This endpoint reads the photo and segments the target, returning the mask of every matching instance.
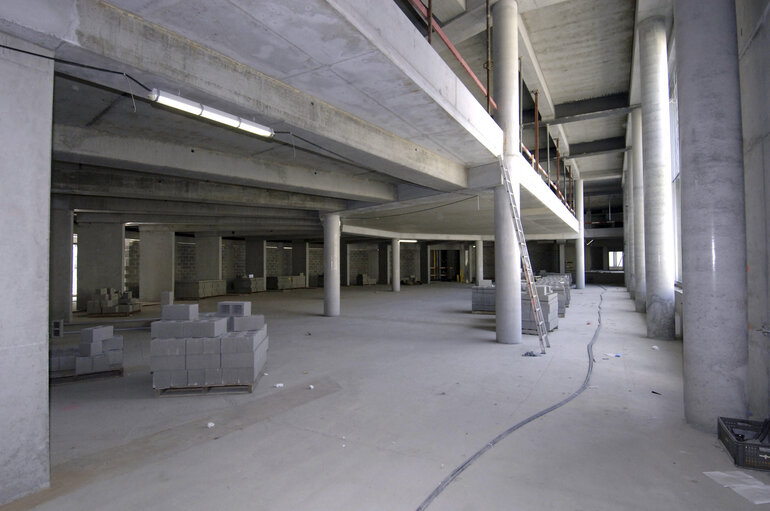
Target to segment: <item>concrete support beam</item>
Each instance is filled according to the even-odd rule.
[[[612,137],[614,138],[603,139],[580,143],[571,145],[569,154],[564,158],[575,159],[597,156],[608,154],[612,154],[629,150],[630,149],[626,146],[625,137]]]
[[[47,487],[50,481],[48,375],[48,305],[49,249],[50,151],[54,67],[52,62],[0,49],[0,138],[3,148],[3,156],[0,160],[2,183],[0,187],[0,210],[4,219],[0,224],[0,261],[0,282],[23,285],[23,292],[10,292],[5,288],[0,296],[0,386],[3,390],[0,394],[0,460],[0,505]],[[0,43],[39,53],[49,54],[45,50],[0,33]]]
[[[63,204],[57,204],[58,201],[52,201],[51,210],[50,231],[49,312],[49,320],[63,319],[69,323],[72,318],[72,283],[73,261],[73,213],[66,200]]]
[[[139,285],[139,300],[157,302],[161,300],[162,291],[174,291],[176,262],[175,257],[176,240],[174,232],[168,231],[147,230],[140,228],[140,237],[139,248],[140,252]]]
[[[342,200],[275,190],[269,190],[224,183],[219,183],[169,176],[107,168],[86,166],[82,168],[64,163],[55,163],[51,183],[52,193],[82,196],[107,197],[162,200],[171,200],[181,202],[251,206],[255,204],[267,207],[286,208],[321,211],[338,211],[346,208],[346,201]]]
[[[673,6],[676,23],[678,104],[679,108],[682,198],[683,308],[683,366],[685,417],[689,423],[705,431],[715,432],[718,417],[748,417],[747,385],[748,369],[746,246],[740,92],[735,7],[732,2],[716,2],[705,10],[697,0],[677,0]]]
[[[124,251],[125,229],[122,223],[108,224],[100,224],[78,223],[77,229],[78,239],[77,284],[77,308],[84,311],[87,307],[87,302],[93,298],[97,288],[112,288],[122,291],[124,287],[125,256]]]
[[[396,292],[400,292],[400,282],[401,278],[400,271],[400,240],[395,238],[391,241],[392,253],[392,261],[393,259],[392,268],[392,291]]]
[[[497,119],[504,132],[504,158],[509,169],[514,167],[515,156],[520,155],[519,124],[519,102],[518,5],[515,0],[498,0],[493,9],[495,27],[493,45],[495,64],[495,94],[498,105]],[[494,191],[496,309],[496,337],[498,342],[508,344],[521,344],[521,301],[520,297],[521,275],[521,254],[514,229],[508,194],[504,186],[495,186]],[[515,207],[520,208],[519,177],[511,170],[511,179],[516,203]]]
[[[309,287],[309,243],[305,240],[292,240],[292,274],[294,275],[305,274],[305,287]]]
[[[585,271],[586,267],[585,256],[585,218],[584,205],[583,182],[581,179],[575,180],[575,209],[579,222],[578,236],[575,241],[576,261],[575,269],[576,273],[576,289],[585,289]]]
[[[636,312],[646,313],[646,284],[644,220],[645,215],[644,200],[643,167],[642,109],[637,109],[632,112],[630,121],[633,140],[632,162],[633,176],[633,202],[634,206],[633,223],[633,234],[635,247],[634,256],[635,293],[634,298]]]
[[[196,232],[195,245],[196,274],[197,280],[221,280],[222,276],[222,251],[221,236],[216,236],[200,235]]]
[[[314,194],[343,199],[370,201],[390,201],[396,199],[396,187],[390,184],[351,176],[341,180],[337,173],[279,163],[254,157],[243,157],[186,145],[180,145],[154,140],[134,138],[82,128],[55,124],[53,136],[54,155],[57,160],[141,171],[149,170],[166,175],[212,180],[219,180],[248,186],[269,188],[292,192]]]
[[[246,273],[255,277],[266,277],[266,240],[263,238],[248,237],[246,240],[246,265],[245,267]]]
[[[644,194],[644,223],[646,274],[646,313],[648,337],[659,339],[674,339],[674,284],[675,264],[673,222],[673,204],[671,182],[671,159],[667,45],[664,21],[660,16],[644,19],[638,26],[641,73]]]
[[[324,315],[332,317],[339,316],[340,312],[340,236],[341,232],[340,225],[340,218],[338,214],[327,214],[323,216],[324,234]]]
[[[483,260],[484,254],[483,240],[477,240],[475,243],[475,252],[476,280],[476,284],[480,285],[480,281],[484,279],[484,264]]]

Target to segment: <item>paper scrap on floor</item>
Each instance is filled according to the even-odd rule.
[[[740,471],[721,472],[716,471],[714,472],[704,472],[704,474],[722,486],[728,487],[754,504],[763,504],[770,503],[770,486],[763,483],[747,473]]]

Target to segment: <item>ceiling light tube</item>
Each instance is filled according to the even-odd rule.
[[[400,243],[416,243],[419,241],[415,239],[402,239],[401,238]]]
[[[241,122],[240,118],[234,115],[203,105],[202,113],[200,114],[203,118],[232,127],[237,128]]]
[[[154,88],[150,95],[151,100],[172,108],[176,109],[195,115],[201,115],[203,108],[201,104]]]
[[[274,135],[274,131],[270,128],[264,126],[241,118],[238,128],[245,131],[264,137],[268,138],[272,138]]]

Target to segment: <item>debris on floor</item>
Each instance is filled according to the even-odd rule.
[[[284,384],[282,383],[277,383],[273,386],[276,388],[283,388],[284,386]]]
[[[521,355],[524,357],[538,357],[541,355],[532,351],[528,351]]]
[[[657,345],[653,345],[651,348],[652,350],[656,350],[656,351],[660,349]]]
[[[313,390],[314,388],[314,384],[313,386],[312,384],[308,386],[308,389]]]
[[[662,394],[654,390],[652,390],[651,393],[657,395],[662,396]]]
[[[215,423],[213,422],[208,422],[207,424],[207,428],[210,429],[214,428],[215,427]]]

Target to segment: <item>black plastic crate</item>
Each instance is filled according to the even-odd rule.
[[[742,467],[770,471],[770,435],[762,441],[753,438],[762,432],[764,422],[760,421],[719,417],[718,422],[718,436],[733,458],[736,465]]]

